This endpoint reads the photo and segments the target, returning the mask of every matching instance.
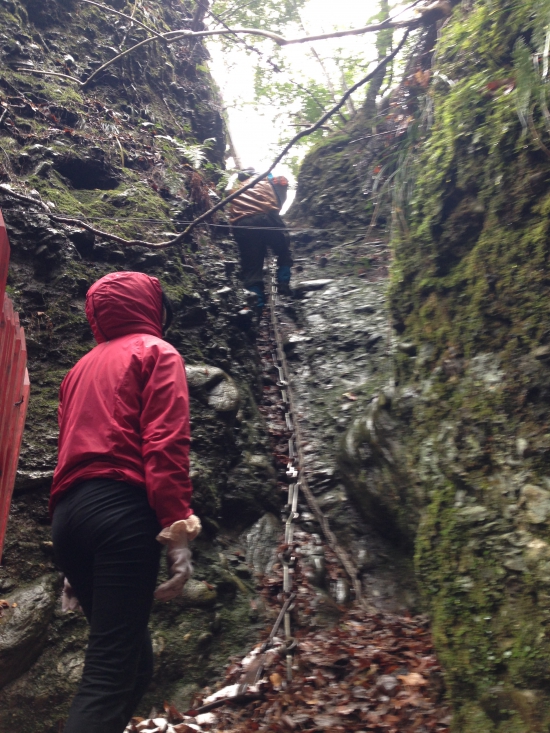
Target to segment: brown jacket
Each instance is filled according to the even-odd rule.
[[[262,180],[253,187],[232,201],[229,212],[230,218],[230,223],[233,224],[243,217],[274,211],[279,212],[281,207],[277,196],[273,187],[270,182],[266,180]],[[241,183],[239,181],[237,190],[243,186],[247,182]]]

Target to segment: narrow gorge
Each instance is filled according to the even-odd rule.
[[[301,435],[304,476],[338,543],[354,561],[365,605],[359,613],[352,582],[329,549],[315,513],[301,496],[296,525],[304,540],[296,579],[308,590],[293,616],[299,632],[337,637],[345,652],[330,668],[334,685],[343,677],[349,637],[380,653],[386,633],[398,661],[374,658],[350,687],[334,709],[311,717],[288,706],[270,717],[241,711],[238,723],[212,724],[211,730],[452,731],[456,733],[542,733],[550,730],[550,353],[549,302],[550,126],[546,98],[550,36],[550,4],[545,0],[464,0],[447,3],[435,20],[417,21],[401,62],[401,78],[381,97],[382,81],[351,120],[315,143],[300,165],[295,201],[285,216],[293,247],[292,295],[273,296],[272,307],[283,342]],[[225,684],[251,649],[265,640],[277,616],[275,605],[281,543],[288,480],[284,412],[269,338],[271,309],[256,323],[253,298],[240,283],[238,251],[223,211],[196,228],[181,244],[159,248],[132,243],[169,241],[225,196],[229,142],[223,102],[208,68],[209,56],[202,39],[148,43],[82,85],[102,64],[148,35],[134,13],[158,33],[203,25],[195,3],[177,0],[105,1],[119,16],[80,0],[0,0],[0,203],[12,247],[8,288],[27,335],[31,397],[0,573],[0,701],[0,731],[58,733],[81,676],[88,628],[82,614],[60,612],[62,578],[54,562],[47,502],[57,455],[57,394],[64,375],[94,344],[83,309],[86,291],[101,275],[129,269],[157,276],[175,308],[167,339],[184,356],[191,397],[193,506],[204,527],[193,548],[195,572],[179,599],[152,609],[155,678],[138,712],[162,711],[165,700],[182,712]],[[435,656],[418,668],[409,641],[431,633]],[[312,641],[296,631],[295,670],[311,669]],[[56,216],[84,222],[97,231],[55,220]],[[408,723],[395,712],[416,705]],[[272,673],[271,684],[284,697],[285,691]]]

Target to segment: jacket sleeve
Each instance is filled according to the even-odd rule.
[[[58,425],[60,429],[62,425],[63,410],[63,406],[65,390],[65,387],[70,371],[63,379],[59,389],[59,398],[57,415],[58,421]]]
[[[145,481],[149,503],[155,512],[163,529],[177,521],[186,519],[193,513],[190,507],[192,488],[189,476],[189,451],[190,443],[189,398],[183,359],[175,349],[162,342],[151,349],[144,360],[144,381],[142,395],[142,409],[140,420]]]

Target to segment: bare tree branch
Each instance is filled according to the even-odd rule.
[[[410,30],[426,24],[432,24],[449,15],[452,9],[450,0],[441,0],[441,2],[426,7],[424,13],[418,18],[412,20],[396,22],[392,19],[360,28],[292,39],[286,39],[278,34],[265,30],[241,28],[231,29],[199,31],[187,30],[172,31],[161,34],[152,31],[155,35],[143,40],[132,47],[117,55],[102,65],[83,82],[69,76],[64,77],[76,82],[83,88],[110,66],[140,48],[154,41],[161,40],[170,44],[186,38],[192,39],[223,35],[234,35],[239,34],[254,35],[270,39],[281,46],[296,44],[309,43],[313,41],[357,35],[389,29],[397,29],[402,28]],[[33,73],[41,73],[45,75],[58,75],[53,72],[30,70],[24,69]],[[100,5],[102,9],[113,11],[109,6]],[[98,5],[91,0],[82,1]],[[411,6],[415,6],[419,0]]]
[[[83,86],[83,84],[78,78],[68,75],[56,72],[52,72],[43,70],[39,70],[31,69],[26,67],[22,67],[17,69],[17,71],[31,73],[40,75],[60,77],[76,82],[79,86]]]
[[[202,31],[196,32],[188,30],[167,32],[160,37],[170,44],[185,38],[192,39],[223,35],[230,35],[241,34],[256,35],[271,39],[281,46],[299,43],[305,43],[314,40],[321,40],[378,31],[390,28],[413,28],[419,26],[419,20],[400,23],[392,23],[388,21],[363,28],[295,39],[287,40],[277,34],[267,31],[252,29],[239,29]],[[86,87],[91,81],[110,66],[136,50],[154,41],[160,40],[158,36],[147,38],[109,60],[92,73],[80,86]]]

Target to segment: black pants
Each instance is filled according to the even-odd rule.
[[[290,267],[292,263],[288,232],[282,219],[275,211],[270,213],[248,216],[238,220],[232,230],[239,248],[243,283],[246,288],[252,285],[263,285],[263,266],[268,247],[277,257],[277,267]]]
[[[153,656],[148,624],[158,572],[161,547],[155,538],[161,528],[143,490],[124,483],[101,479],[87,481],[70,489],[55,508],[52,530],[56,559],[74,590],[91,627],[82,680],[71,707],[64,733],[122,733],[151,680],[153,669]]]

